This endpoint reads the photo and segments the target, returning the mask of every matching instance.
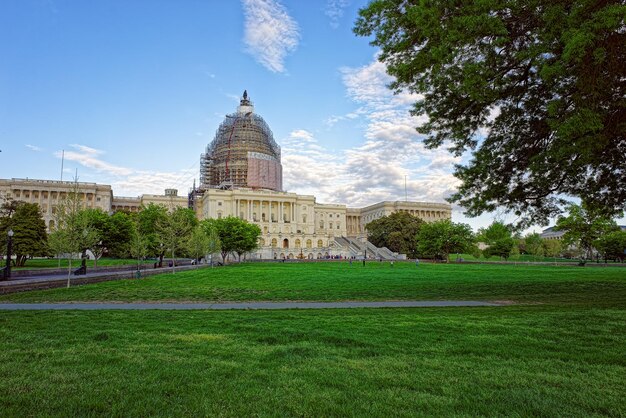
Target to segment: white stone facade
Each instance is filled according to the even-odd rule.
[[[109,214],[113,198],[111,186],[93,183],[66,181],[43,180],[31,179],[17,179],[0,179],[0,202],[6,198],[32,203],[36,203],[40,206],[43,218],[48,229],[54,228],[56,208],[60,201],[66,198],[69,193],[77,189],[85,208],[100,208]]]
[[[313,259],[337,256],[346,257],[353,255],[350,250],[337,243],[335,237],[366,238],[365,225],[371,221],[398,211],[406,211],[427,221],[433,221],[451,218],[451,208],[448,204],[413,202],[382,202],[363,208],[349,208],[340,204],[317,204],[314,196],[267,190],[255,190],[247,188],[236,188],[231,190],[207,189],[197,204],[196,213],[200,219],[219,218],[234,216],[258,225],[261,230],[260,249],[251,257],[265,259],[284,259],[298,258]]]

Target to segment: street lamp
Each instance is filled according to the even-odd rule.
[[[13,230],[9,229],[7,233],[8,237],[7,248],[7,252],[6,267],[4,273],[4,279],[10,279],[11,275],[11,267],[12,243],[12,238],[14,234]]]
[[[364,248],[363,258],[362,263],[364,267],[366,265],[367,253],[367,239],[366,237],[362,237],[362,240]]]

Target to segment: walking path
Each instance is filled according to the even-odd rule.
[[[478,301],[394,301],[360,302],[251,302],[229,303],[0,303],[0,310],[269,310],[292,309],[334,309],[357,308],[405,308],[428,307],[454,307],[505,306],[501,303]]]

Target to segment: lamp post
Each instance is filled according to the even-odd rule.
[[[4,279],[8,280],[9,279],[11,278],[11,266],[12,244],[12,238],[14,234],[13,230],[9,229],[7,233],[8,237],[7,246],[7,253],[6,266],[4,274]]]
[[[367,254],[367,245],[366,247],[367,238],[364,238],[362,242],[363,242],[364,246],[363,262],[362,260],[363,266],[367,265],[366,264]]]

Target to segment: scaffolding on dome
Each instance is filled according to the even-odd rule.
[[[200,174],[200,189],[210,188],[255,187],[282,190],[282,168],[280,164],[281,152],[280,148],[273,138],[273,134],[265,121],[259,116],[251,112],[228,114],[217,130],[214,140],[207,146],[205,152],[201,155]],[[271,175],[259,174],[260,167],[266,169],[270,168]],[[241,102],[242,106],[252,106],[245,95]],[[270,161],[269,163],[260,163],[255,160]]]

